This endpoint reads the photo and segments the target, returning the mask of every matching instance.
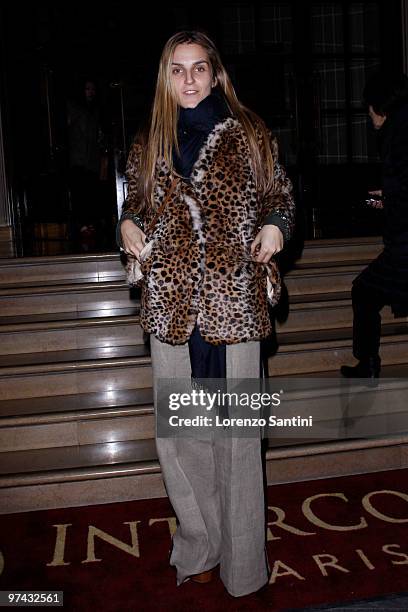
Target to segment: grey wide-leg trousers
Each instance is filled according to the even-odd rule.
[[[157,451],[167,492],[179,522],[174,538],[170,564],[177,568],[177,584],[179,585],[191,575],[205,571],[220,563],[220,576],[228,592],[234,596],[241,596],[256,591],[267,583],[269,568],[266,551],[264,494],[260,437],[244,438],[215,436],[211,433],[203,439],[191,438],[156,438]],[[155,404],[156,400],[156,382],[158,378],[191,378],[191,372],[188,345],[168,345],[151,336],[151,347]],[[227,378],[259,378],[260,342],[250,342],[226,346]]]

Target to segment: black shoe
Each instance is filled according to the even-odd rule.
[[[364,378],[375,379],[379,378],[380,371],[381,367],[381,362],[380,357],[376,356],[377,357],[372,357],[362,360],[355,366],[341,366],[340,372],[344,377],[349,378]]]

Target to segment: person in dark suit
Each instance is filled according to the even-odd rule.
[[[383,236],[384,248],[380,255],[363,270],[353,282],[352,294],[353,314],[353,354],[360,361],[354,366],[341,366],[341,374],[346,377],[378,378],[380,374],[381,361],[379,353],[381,332],[381,316],[380,312],[385,305],[390,305],[394,316],[408,316],[408,77],[403,74],[396,74],[389,71],[375,73],[367,82],[363,94],[371,120],[380,137],[380,144],[382,164],[382,189],[375,193],[381,200],[384,211],[384,227]]]

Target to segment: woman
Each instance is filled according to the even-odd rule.
[[[379,354],[381,330],[381,310],[386,304],[390,305],[395,316],[407,316],[408,312],[408,79],[406,75],[389,72],[377,73],[367,82],[363,94],[373,126],[377,130],[381,138],[382,178],[382,190],[370,193],[381,196],[384,210],[384,250],[353,282],[352,294],[353,312],[353,354],[359,360],[356,366],[342,366],[341,373],[346,377],[358,377],[374,379],[379,378],[381,362]]]
[[[290,183],[277,159],[277,146],[260,119],[240,103],[213,42],[202,32],[179,32],[168,40],[162,53],[148,135],[141,142],[133,144],[128,163],[129,190],[120,224],[121,247],[130,255],[139,259],[145,244],[153,244],[150,254],[142,260],[141,325],[150,333],[155,396],[157,404],[157,379],[162,378],[259,378],[259,341],[271,333],[267,302],[267,274],[275,302],[279,294],[279,275],[271,257],[281,250],[292,231],[294,210]],[[214,440],[210,439],[156,438],[157,450],[167,491],[179,522],[173,541],[170,563],[176,566],[178,584],[189,578],[201,583],[211,579],[213,570],[219,563],[221,578],[230,594],[238,596],[256,591],[267,582],[269,569],[266,555],[263,480],[259,438],[225,438]]]

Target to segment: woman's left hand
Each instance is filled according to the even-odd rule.
[[[275,225],[265,225],[258,233],[251,246],[251,254],[254,260],[259,263],[268,263],[272,256],[278,253],[282,250],[284,241],[282,231]]]

